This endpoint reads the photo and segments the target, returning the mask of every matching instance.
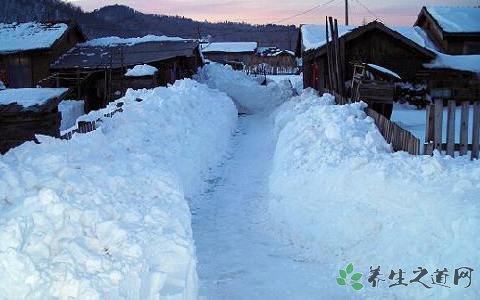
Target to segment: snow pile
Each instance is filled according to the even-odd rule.
[[[121,45],[131,46],[142,43],[151,42],[164,42],[179,41],[183,41],[187,42],[192,40],[190,39],[184,39],[179,37],[175,37],[150,35],[147,35],[143,37],[127,38],[122,38],[114,36],[94,39],[77,45],[77,47],[115,47]]]
[[[318,96],[307,90],[302,96],[296,98],[280,107],[275,118],[278,139],[270,181],[270,191],[269,210],[278,229],[295,244],[304,249],[307,259],[315,259],[325,264],[325,268],[316,280],[325,284],[325,291],[339,291],[335,281],[339,269],[353,262],[356,269],[364,273],[364,285],[370,285],[365,279],[371,266],[381,266],[381,272],[387,280],[377,289],[367,286],[372,292],[352,294],[350,297],[412,299],[428,298],[473,299],[480,297],[478,289],[454,286],[450,289],[440,287],[425,289],[419,285],[402,288],[388,288],[388,276],[391,270],[403,269],[408,280],[416,278],[412,272],[420,266],[427,268],[430,273],[422,280],[431,285],[430,275],[438,268],[447,267],[450,271],[449,284],[453,285],[453,272],[455,268],[467,266],[478,270],[480,258],[478,248],[480,241],[477,231],[480,225],[480,205],[478,198],[480,191],[480,161],[471,162],[468,158],[451,159],[437,154],[433,157],[425,156],[411,156],[405,153],[392,153],[371,119],[363,113],[363,104],[357,103],[343,106],[331,105],[331,95]]]
[[[85,113],[84,108],[84,100],[64,100],[58,104],[58,109],[62,116],[61,125],[60,130],[62,131],[74,126],[78,117],[79,117]]]
[[[215,52],[236,53],[255,52],[257,48],[257,42],[218,42],[214,43],[208,43],[200,45],[203,53]]]
[[[0,105],[4,105],[15,104],[28,108],[34,106],[40,106],[46,103],[50,100],[60,97],[69,90],[66,88],[20,88],[16,89],[6,89],[0,91]]]
[[[129,68],[125,75],[125,76],[130,77],[136,77],[149,76],[153,76],[158,70],[156,67],[145,64],[141,65],[137,65],[130,69]]]
[[[8,53],[12,53],[20,51],[24,51],[49,48],[65,33],[69,25],[62,23],[53,24],[33,22],[29,22],[27,23],[14,23],[10,24],[0,23],[0,53],[4,54]]]
[[[236,111],[231,99],[224,94],[191,80],[181,80],[170,87],[128,92],[122,100],[124,111],[104,120],[99,129],[88,134],[76,135],[69,142],[43,136],[39,137],[41,144],[27,143],[0,157],[0,299],[72,299],[194,299],[197,291],[196,260],[191,230],[190,212],[184,195],[201,188],[203,173],[218,163],[227,146],[236,121]]]
[[[278,83],[272,82],[266,86],[262,86],[259,81],[241,71],[235,71],[229,66],[225,66],[215,63],[211,63],[203,67],[196,76],[197,81],[205,83],[212,88],[216,88],[232,97],[240,112],[268,112],[290,98],[292,95],[292,90],[291,85],[284,83]]]

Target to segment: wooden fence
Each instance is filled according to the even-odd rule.
[[[75,133],[83,134],[96,130],[99,126],[99,124],[103,122],[102,118],[99,118],[93,121],[78,121],[77,124],[76,128],[64,134],[60,137],[61,139],[70,140],[73,136]],[[119,112],[123,112],[123,102],[119,102],[116,104],[117,108],[111,112],[107,113],[102,116],[105,118],[110,118],[114,116],[115,114]],[[141,99],[137,99],[138,102],[142,101]]]
[[[480,101],[474,101],[472,109],[470,108],[470,101],[462,101],[460,114],[459,143],[456,143],[456,115],[457,101],[453,100],[447,100],[448,105],[446,135],[444,135],[443,122],[444,98],[435,98],[432,105],[427,106],[426,115],[425,148],[425,154],[431,155],[434,150],[445,151],[447,155],[454,157],[456,152],[461,156],[467,155],[471,150],[471,159],[479,159],[480,116]],[[469,128],[470,124],[469,119],[471,110],[473,111],[471,143],[469,143]],[[446,136],[446,143],[443,142],[443,136]]]
[[[377,127],[387,143],[391,144],[394,151],[404,151],[410,154],[415,155],[420,155],[420,140],[411,133],[404,129],[369,107],[365,108],[365,113],[374,120]],[[350,103],[349,99],[341,96],[335,92],[329,91],[335,98],[337,104],[342,105]]]

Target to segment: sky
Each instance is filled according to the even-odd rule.
[[[344,23],[345,7],[345,0],[247,0],[243,1],[223,0],[65,0],[80,6],[88,12],[107,5],[118,4],[126,5],[145,13],[173,15],[183,16],[202,21],[207,20],[213,22],[229,21],[246,22],[256,24],[274,23],[285,24],[323,23],[326,15],[337,17],[340,22]],[[427,5],[456,6],[467,6],[480,5],[480,0],[348,0],[349,6],[350,24],[361,24],[363,20],[369,21],[377,19],[388,25],[413,25],[422,6]]]

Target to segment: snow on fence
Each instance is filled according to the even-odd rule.
[[[479,159],[480,122],[480,101],[475,101],[471,107],[469,101],[462,101],[461,106],[460,121],[459,130],[456,130],[456,111],[457,101],[452,99],[447,100],[448,110],[446,127],[444,127],[443,116],[444,102],[445,97],[436,97],[431,105],[426,106],[426,115],[425,148],[425,154],[431,155],[434,150],[443,151],[448,155],[454,157],[456,151],[461,156],[467,155],[471,150],[471,159]],[[468,122],[471,114],[473,117],[473,122]],[[469,133],[471,130],[471,138],[469,144]],[[446,143],[442,141],[444,136],[446,136]],[[444,134],[444,128],[446,129],[446,134]],[[471,129],[468,128],[471,123]]]
[[[63,139],[70,140],[76,132],[77,133],[84,134],[93,131],[98,127],[97,124],[102,123],[102,118],[99,118],[93,121],[78,121],[77,124],[76,128],[63,134],[60,138]],[[123,102],[119,102],[116,104],[117,108],[111,112],[105,114],[102,116],[106,118],[110,118],[114,115],[119,112],[123,112]],[[142,100],[143,99],[138,99],[135,101],[141,102]]]
[[[365,113],[374,120],[377,127],[380,132],[384,138],[392,147],[394,151],[404,151],[410,154],[415,155],[420,155],[420,140],[417,138],[410,132],[402,128],[395,123],[369,107],[365,107]],[[336,103],[342,105],[349,103],[348,99],[345,98],[334,92],[329,92],[334,95]]]

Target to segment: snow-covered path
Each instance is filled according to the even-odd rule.
[[[314,262],[304,260],[291,246],[280,241],[270,229],[267,211],[266,191],[269,171],[275,144],[273,139],[271,119],[260,115],[239,117],[238,131],[234,138],[230,157],[214,172],[207,191],[201,195],[192,199],[193,231],[197,249],[198,263],[197,269],[200,281],[200,297],[206,299],[313,299],[319,296],[323,285],[315,279],[321,271],[321,266]]]

